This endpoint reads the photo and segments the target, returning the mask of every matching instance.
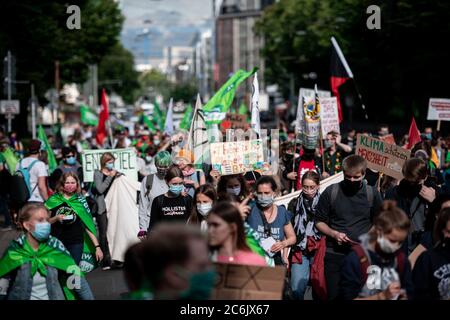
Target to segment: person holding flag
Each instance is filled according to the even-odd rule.
[[[81,193],[80,183],[78,177],[75,173],[69,172],[62,176],[57,186],[57,192],[50,197],[44,204],[51,211],[51,217],[48,221],[52,224],[51,234],[61,240],[64,245],[70,253],[76,263],[81,267],[83,272],[88,272],[93,269],[97,261],[102,260],[103,254],[96,236],[96,230],[94,221],[91,215],[89,207],[85,198]],[[82,256],[86,259],[80,264]]]
[[[0,300],[73,300],[77,298],[83,300],[93,300],[94,296],[84,276],[75,262],[60,240],[50,235],[49,213],[45,206],[41,204],[34,203],[25,205],[20,212],[18,220],[24,233],[11,242],[4,255],[0,260]],[[74,285],[72,289],[68,284],[76,284],[80,286]]]

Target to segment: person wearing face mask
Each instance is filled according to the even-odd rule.
[[[217,192],[219,195],[224,194],[229,194],[235,196],[240,203],[250,194],[247,182],[242,174],[236,174],[233,175],[220,176],[217,188]]]
[[[360,235],[360,244],[354,245],[350,254],[345,258],[341,272],[340,292],[344,300],[404,300],[412,298],[413,288],[411,269],[409,262],[401,247],[407,236],[410,222],[403,210],[397,208],[394,201],[384,201],[381,211],[374,220],[373,228],[366,234]]]
[[[153,145],[151,145],[146,148],[144,155],[143,153],[143,158],[139,157],[137,157],[138,174],[138,181],[142,181],[144,177],[148,176],[150,174],[155,174],[157,171],[155,164],[155,160],[154,158],[157,152],[157,148]]]
[[[402,169],[403,177],[399,184],[386,192],[385,198],[389,200],[395,200],[400,208],[406,213],[411,220],[412,227],[404,246],[405,251],[409,254],[413,251],[420,242],[425,230],[425,222],[430,206],[435,200],[439,193],[439,189],[432,181],[428,179],[427,166],[423,160],[418,158],[411,158],[406,161]]]
[[[139,207],[138,211],[139,217],[139,230],[138,236],[141,240],[146,237],[149,224],[152,205],[154,199],[159,196],[169,191],[165,178],[168,168],[172,165],[172,161],[170,153],[166,151],[159,151],[155,157],[155,164],[157,172],[155,174],[151,174],[145,177],[141,183],[139,198]]]
[[[330,131],[326,136],[325,142],[324,159],[325,164],[324,173],[324,177],[331,176],[342,171],[342,160],[352,151],[351,147],[345,144],[341,143],[341,135],[334,131]]]
[[[293,199],[288,205],[288,211],[294,213],[294,228],[297,239],[296,245],[292,247],[289,258],[291,269],[291,286],[294,299],[303,300],[304,296],[309,280],[311,266],[316,252],[316,248],[321,236],[314,224],[314,219],[320,194],[319,191],[319,175],[313,171],[307,171],[302,178],[302,191],[298,197]]]
[[[168,186],[168,192],[157,197],[153,201],[150,214],[150,219],[148,231],[149,232],[159,223],[164,221],[169,222],[186,222],[192,210],[192,198],[184,192],[184,183],[183,179],[184,177],[183,173],[179,167],[173,164],[168,170],[165,177],[165,180]]]
[[[207,229],[207,223],[206,219],[217,199],[217,194],[214,187],[209,184],[204,184],[196,189],[194,197],[194,202],[192,208],[192,212],[188,220],[188,224],[199,225],[201,230],[206,233]]]
[[[55,190],[57,184],[61,178],[63,174],[68,173],[75,173],[78,177],[80,181],[83,181],[83,175],[82,168],[81,164],[77,161],[76,156],[76,152],[73,148],[67,147],[63,147],[61,151],[62,155],[63,161],[52,173],[49,178],[49,184],[52,189]]]
[[[275,193],[278,189],[275,180],[270,176],[264,176],[256,182],[256,203],[251,210],[247,218],[247,222],[253,230],[259,233],[262,246],[268,255],[274,258],[276,265],[288,265],[287,252],[287,248],[295,244],[296,240],[295,232],[291,223],[292,215],[284,206],[278,206],[274,204]]]
[[[351,244],[357,242],[360,236],[368,232],[372,225],[373,219],[378,212],[382,202],[380,193],[373,187],[367,184],[364,180],[364,174],[367,168],[367,163],[365,159],[357,155],[351,155],[344,159],[343,164],[344,180],[338,183],[330,185],[320,196],[315,217],[316,228],[326,236],[326,251],[324,259],[324,268],[326,283],[327,298],[332,301],[338,297],[339,290],[340,272],[344,259],[351,251]]]
[[[311,170],[316,172],[322,177],[323,170],[322,163],[321,159],[316,156],[315,149],[309,149],[303,146],[299,157],[287,163],[283,172],[283,178],[287,179],[293,183],[293,188],[296,190],[301,190],[301,179],[304,173]],[[295,161],[295,165],[293,167],[293,161]]]
[[[97,212],[96,221],[98,225],[100,246],[103,253],[104,253],[104,257],[102,261],[102,270],[109,270],[112,264],[107,236],[108,218],[107,219],[105,198],[115,178],[119,173],[114,168],[115,157],[109,151],[101,155],[100,161],[101,169],[94,171],[94,186],[93,190],[96,200],[98,209]]]
[[[195,169],[193,163],[193,153],[185,149],[181,149],[178,153],[175,159],[175,162],[182,171],[184,176],[184,184],[186,188],[186,192],[192,197],[194,197],[195,189],[202,185],[206,183],[205,175],[202,169]]]
[[[413,270],[414,300],[450,300],[450,208],[445,208],[440,212],[434,228],[434,238],[436,241],[436,245],[421,254],[417,260]]]
[[[140,254],[142,257],[142,269],[145,273],[140,287],[144,289],[151,294],[146,299],[153,300],[207,300],[211,298],[212,293],[217,275],[212,267],[208,252],[207,242],[205,236],[199,229],[192,226],[177,222],[168,223],[162,222],[150,233],[147,239],[142,242],[142,249]]]
[[[18,221],[24,233],[10,243],[10,245],[0,260],[0,300],[71,300],[75,299],[88,300],[94,299],[91,289],[80,269],[60,240],[50,235],[51,227],[49,221],[49,212],[43,204],[34,203],[25,205],[19,212]],[[79,286],[68,286],[70,282],[69,276],[79,276]]]
[[[57,188],[57,192],[50,197],[44,204],[51,211],[51,217],[49,221],[52,226],[51,234],[62,242],[72,256],[75,262],[82,267],[83,272],[91,271],[97,263],[102,260],[103,254],[96,236],[96,227],[85,198],[81,193],[80,183],[76,174],[72,173],[66,173],[61,178]],[[81,263],[83,252],[85,260]]]

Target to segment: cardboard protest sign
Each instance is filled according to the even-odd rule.
[[[343,172],[339,172],[339,173],[320,181],[319,192],[322,193],[329,186],[333,184],[338,183],[344,179],[344,177]],[[301,190],[299,190],[280,197],[278,197],[274,200],[274,204],[279,206],[283,205],[286,209],[287,208],[290,201],[295,198],[298,197],[301,192]]]
[[[320,102],[320,119],[321,123],[322,137],[326,137],[327,133],[334,131],[340,133],[339,119],[337,103],[337,97],[331,97],[329,98],[319,98]]]
[[[218,277],[216,284],[211,297],[212,300],[281,300],[283,290],[286,268],[280,266],[274,267],[264,267],[230,264],[224,264],[216,263],[215,267]]]
[[[380,136],[380,140],[381,140],[387,143],[392,144],[396,144],[395,139],[393,135],[394,134],[388,134],[388,135],[381,137]]]
[[[247,125],[246,119],[246,115],[227,113],[227,114],[224,120],[222,121],[221,126],[224,129],[246,129]]]
[[[302,127],[301,121],[303,120],[303,111],[300,107],[302,103],[302,97],[306,98],[305,99],[305,103],[310,104],[314,104],[315,97],[315,93],[314,89],[302,88],[300,88],[299,93],[299,102],[297,110],[297,124],[296,124],[298,128]],[[318,94],[319,98],[324,98],[331,97],[331,93],[330,91],[326,91],[318,90]]]
[[[427,118],[427,120],[435,120],[450,121],[450,99],[430,98],[429,103]]]
[[[114,165],[115,170],[124,174],[131,179],[136,180],[138,179],[137,172],[138,171],[137,166],[136,154],[134,150],[130,148],[128,149],[115,149],[93,150],[84,150],[82,153],[82,162],[83,174],[84,182],[93,182],[94,171],[101,168],[100,161],[101,157],[104,153],[109,152],[113,154],[116,159]]]
[[[385,141],[364,135],[357,134],[356,154],[361,156],[367,160],[367,164],[369,168],[383,173],[399,180],[403,179],[402,168],[405,162],[410,156],[410,150],[405,149],[393,144],[386,143]]]
[[[242,173],[262,168],[264,163],[263,143],[261,139],[232,142],[227,142],[211,143],[210,146],[211,162],[213,169],[218,170],[223,175],[228,175]]]

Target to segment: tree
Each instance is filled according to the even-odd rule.
[[[155,69],[151,70],[140,75],[139,80],[141,87],[142,94],[150,94],[154,95],[161,94],[166,102],[170,97],[170,92],[172,86],[170,82],[164,74]]]

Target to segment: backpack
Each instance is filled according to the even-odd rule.
[[[35,159],[27,168],[22,168],[22,160],[19,164],[19,168],[14,174],[11,179],[11,191],[10,195],[13,202],[19,205],[25,204],[31,196],[34,191],[38,185],[36,182],[35,188],[31,189],[30,178],[30,171],[34,165],[40,160]]]
[[[370,265],[370,261],[361,245],[353,245],[352,248],[358,257],[360,263],[361,279],[362,287],[365,285],[368,277],[367,271]],[[396,268],[398,271],[401,280],[404,271],[406,256],[403,250],[398,250],[395,259]]]

